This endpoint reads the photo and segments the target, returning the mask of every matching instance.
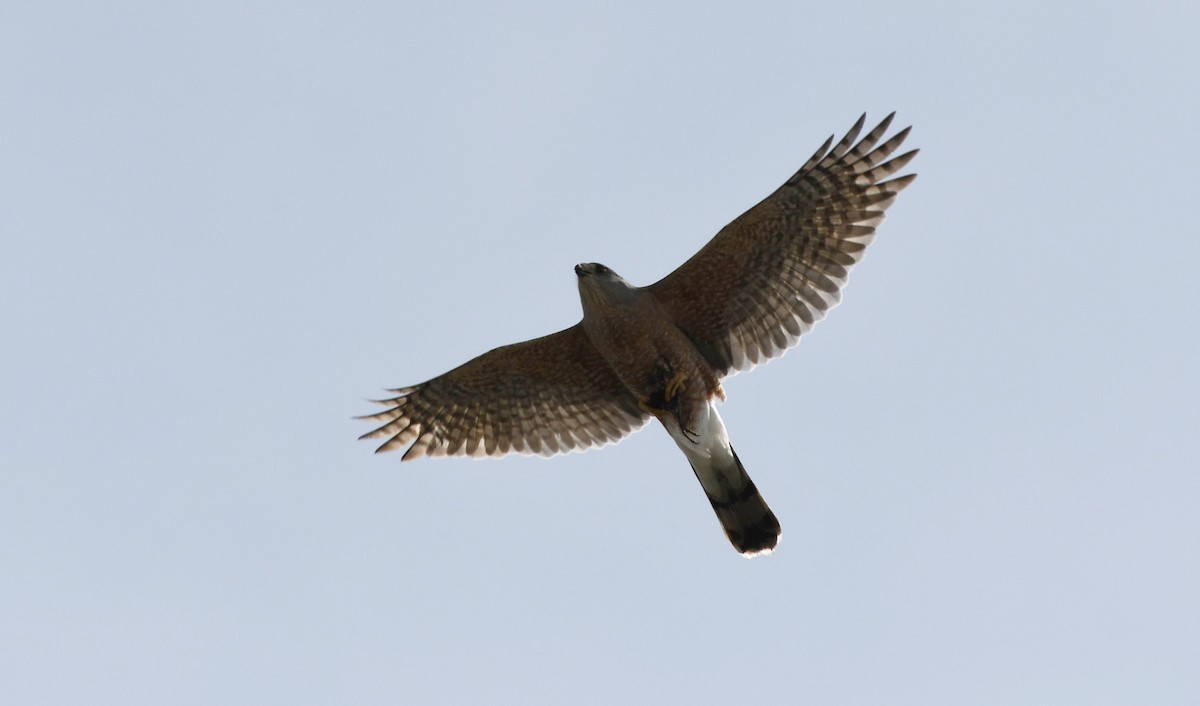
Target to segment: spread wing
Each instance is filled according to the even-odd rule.
[[[850,270],[861,258],[897,193],[914,181],[916,174],[886,180],[915,157],[916,149],[889,159],[910,132],[907,127],[879,145],[892,120],[894,112],[855,145],[865,120],[865,114],[831,150],[833,136],[779,189],[722,229],[706,246],[679,268],[649,288],[714,367],[723,374],[748,369],[787,350],[838,302]]]
[[[402,460],[441,455],[501,456],[510,452],[550,455],[600,445],[620,439],[643,425],[649,418],[592,346],[579,325],[548,336],[498,348],[480,356],[451,371],[419,385],[392,390],[398,396],[377,402],[388,407],[385,411],[364,417],[384,424],[360,438],[387,438],[377,451],[387,451],[409,446]]]

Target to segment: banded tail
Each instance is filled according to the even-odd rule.
[[[683,434],[674,418],[668,416],[659,418],[689,461],[729,540],[740,553],[750,556],[769,552],[775,548],[781,534],[780,524],[748,475],[729,442],[727,432],[715,408],[715,403],[711,399],[694,421],[695,428],[690,436]]]
[[[781,527],[778,520],[767,504],[730,445],[729,450],[733,464],[724,464],[719,468],[714,465],[706,474],[711,482],[707,482],[694,463],[693,468],[729,540],[740,553],[750,556],[772,551],[775,547],[781,534]]]

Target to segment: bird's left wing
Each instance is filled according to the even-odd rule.
[[[385,411],[362,418],[384,423],[360,438],[387,438],[377,451],[388,451],[409,446],[402,459],[448,455],[501,456],[510,452],[550,455],[601,445],[619,439],[641,427],[649,418],[592,346],[579,324],[551,335],[495,349],[420,385],[392,390],[397,396],[377,402],[388,407]]]
[[[861,117],[844,138],[831,148],[832,137],[779,189],[721,230],[707,245],[674,272],[648,288],[709,361],[722,374],[747,369],[788,349],[838,302],[850,269],[859,261],[897,193],[914,181],[915,174],[887,180],[910,161],[917,150],[891,157],[910,131],[907,127],[883,143],[879,142],[891,123],[893,113],[855,144],[866,117]]]

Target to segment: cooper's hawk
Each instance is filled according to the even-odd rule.
[[[896,195],[915,179],[915,174],[889,179],[915,156],[915,150],[890,158],[909,133],[909,127],[880,143],[895,114],[891,114],[856,144],[865,114],[831,150],[833,136],[779,189],[721,230],[704,248],[671,274],[649,287],[635,287],[603,265],[590,263],[575,266],[584,316],[580,323],[549,336],[497,348],[423,384],[392,390],[396,396],[378,402],[388,409],[367,418],[383,424],[361,438],[385,438],[379,452],[407,447],[402,460],[444,455],[501,456],[510,452],[550,455],[617,441],[655,416],[687,457],[731,543],[748,556],[775,548],[781,527],[735,454],[715,404],[724,397],[720,379],[785,352],[838,302],[849,271],[860,259]]]

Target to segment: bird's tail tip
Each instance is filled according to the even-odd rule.
[[[781,525],[746,472],[736,454],[730,447],[736,469],[730,469],[724,477],[729,481],[720,494],[705,492],[729,540],[738,552],[748,557],[770,554],[776,547],[781,536]]]

